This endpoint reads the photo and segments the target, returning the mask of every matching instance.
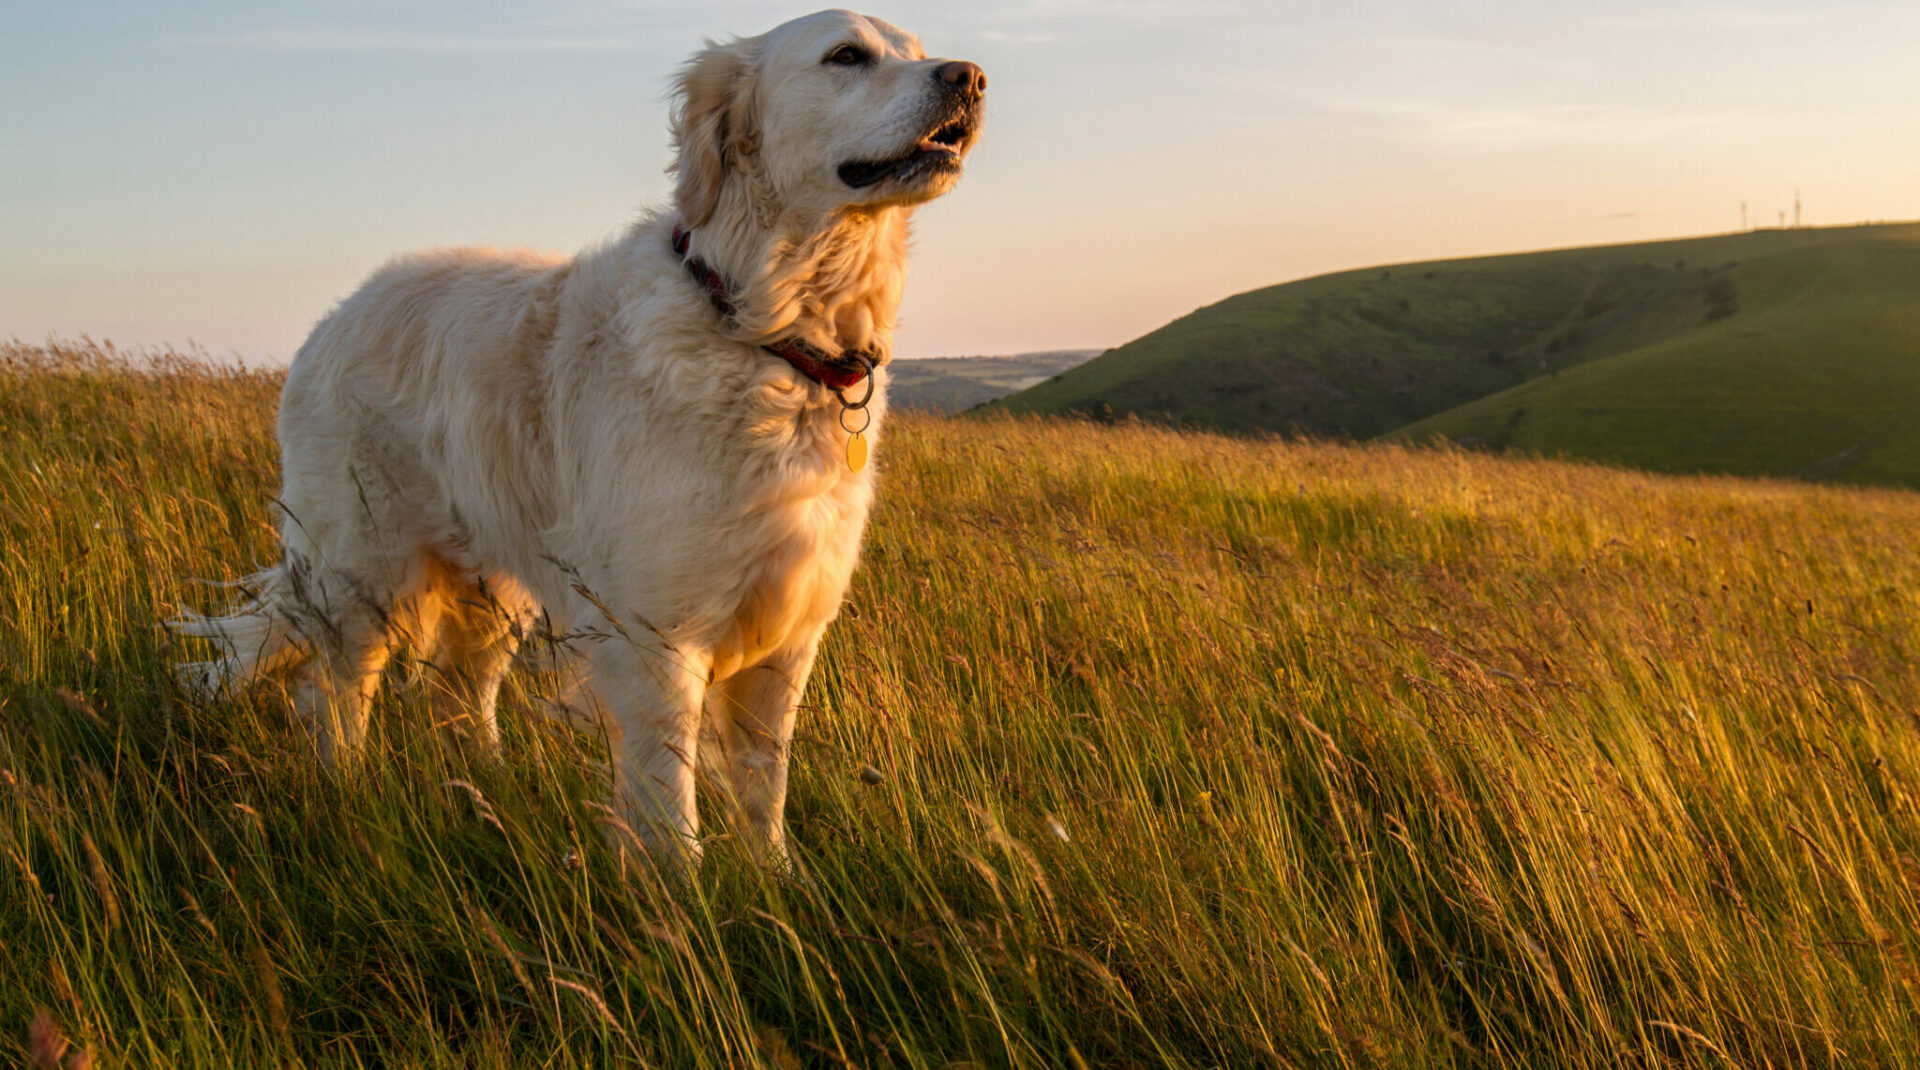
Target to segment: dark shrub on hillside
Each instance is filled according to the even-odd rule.
[[[1730,275],[1722,274],[1710,281],[1705,290],[1706,308],[1706,321],[1711,322],[1732,316],[1738,311],[1737,295]]]

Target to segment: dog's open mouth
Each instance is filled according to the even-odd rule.
[[[850,187],[857,189],[869,187],[889,178],[910,180],[937,170],[958,168],[964,146],[977,127],[978,114],[970,111],[946,121],[920,140],[909,153],[888,160],[870,161],[853,161],[839,165],[838,176]]]

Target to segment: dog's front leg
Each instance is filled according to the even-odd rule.
[[[708,696],[709,712],[723,749],[728,783],[741,819],[753,835],[767,862],[782,869],[787,866],[784,811],[796,710],[816,655],[815,642],[781,653],[717,683]]]
[[[614,773],[615,801],[653,858],[670,877],[687,877],[699,867],[700,855],[698,818],[695,797],[696,747],[710,660],[676,650],[646,651],[631,643],[610,639],[592,654],[590,688],[608,738]]]

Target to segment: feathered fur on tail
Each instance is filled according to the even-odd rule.
[[[286,669],[307,658],[308,646],[299,629],[295,585],[285,562],[222,586],[250,592],[246,600],[223,616],[209,616],[182,608],[180,616],[165,623],[173,634],[211,640],[223,656],[212,660],[182,663],[175,667],[175,675],[182,688],[204,701],[230,694],[267,675]]]

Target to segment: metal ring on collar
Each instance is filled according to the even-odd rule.
[[[865,408],[873,398],[876,369],[872,361],[862,354],[855,352],[845,354],[863,365],[866,370],[867,391],[857,403],[847,401],[842,388],[834,387],[834,392],[843,405],[843,410],[860,410]]]
[[[862,409],[849,406],[843,408],[840,412],[838,418],[843,431],[850,435],[860,435],[870,428],[872,423],[872,414]],[[857,429],[848,425],[848,415],[852,412],[859,412],[864,422]]]

